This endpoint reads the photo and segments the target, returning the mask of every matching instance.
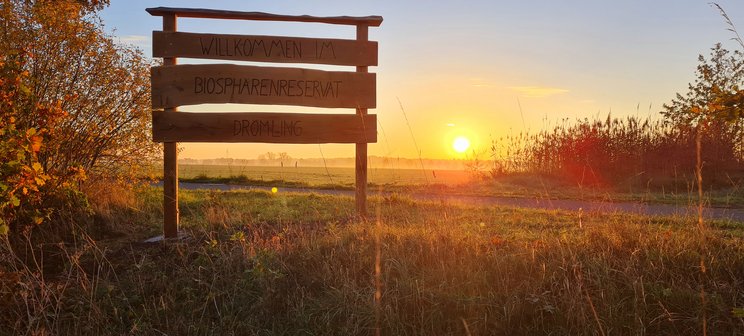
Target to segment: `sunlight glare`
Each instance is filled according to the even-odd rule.
[[[470,146],[470,141],[466,138],[462,136],[456,137],[453,143],[453,148],[456,152],[461,153],[465,152]]]

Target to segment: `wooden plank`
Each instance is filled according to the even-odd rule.
[[[163,170],[164,200],[163,204],[164,208],[164,225],[163,230],[164,234],[164,238],[176,238],[178,234],[179,223],[178,182],[177,143],[173,142],[164,143],[164,163]],[[177,31],[177,19],[175,15],[171,14],[163,16],[163,31]],[[173,66],[177,64],[177,58],[168,57],[163,60],[164,65]],[[163,113],[172,114],[176,114],[177,110],[174,106],[169,108],[165,108]]]
[[[360,66],[377,66],[378,43],[373,41],[359,42],[355,40],[309,38],[291,37],[188,33],[153,31],[153,57],[181,57],[246,61],[289,63],[303,63]]]
[[[212,113],[189,113],[185,112],[173,113],[153,111],[153,140],[157,142],[247,142],[313,144],[324,143],[364,143],[377,141],[376,126],[376,115],[336,114],[271,113],[238,113],[232,112]]]
[[[380,26],[383,20],[382,16],[344,16],[322,17],[303,15],[298,16],[294,15],[281,15],[259,12],[249,12],[222,10],[191,8],[154,7],[145,10],[153,16],[163,16],[171,14],[180,17],[223,19],[253,20],[260,21],[280,21],[303,22],[351,25],[355,25]]]
[[[376,74],[317,70],[297,68],[262,67],[227,64],[201,64],[194,65],[160,66],[151,68],[152,92],[152,108],[160,108],[207,103],[232,103],[305,106],[335,108],[374,108],[376,104]]]

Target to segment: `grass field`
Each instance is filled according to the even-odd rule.
[[[183,240],[159,244],[139,243],[161,231],[162,190],[151,188],[132,194],[111,194],[109,201],[96,203],[97,222],[107,223],[107,229],[90,230],[80,227],[71,243],[45,245],[33,263],[21,264],[23,245],[10,252],[7,240],[0,243],[5,269],[16,269],[0,276],[0,334],[285,335],[371,335],[379,328],[383,335],[702,335],[736,335],[744,333],[744,222],[709,222],[701,232],[693,219],[591,214],[417,202],[401,196],[370,199],[372,219],[364,222],[353,215],[353,199],[345,197],[258,192],[181,191]],[[18,286],[4,280],[18,278]]]
[[[296,167],[290,166],[282,167],[241,166],[217,165],[179,165],[179,176],[186,180],[198,178],[226,178],[242,176],[249,180],[300,182],[313,186],[331,185],[352,187],[355,181],[354,168],[325,167]],[[368,181],[373,185],[380,185],[391,186],[433,184],[454,185],[466,183],[474,179],[473,173],[461,170],[432,170],[408,169],[369,168],[368,173]]]
[[[485,175],[463,170],[435,170],[371,168],[368,173],[368,180],[372,188],[380,188],[387,191],[427,193],[438,193],[511,197],[522,197],[546,199],[568,199],[614,201],[632,201],[686,205],[697,204],[697,193],[691,180],[687,186],[674,186],[667,188],[651,188],[634,186],[617,187],[603,186],[584,186],[568,184],[549,177],[524,174],[513,174],[496,178],[484,178]],[[355,177],[354,168],[292,167],[273,167],[210,165],[181,165],[179,174],[181,181],[234,184],[342,189],[353,189]],[[707,206],[744,208],[744,186],[733,184],[729,187],[707,190],[705,194]]]

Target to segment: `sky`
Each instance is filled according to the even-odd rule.
[[[707,0],[555,1],[551,0],[503,1],[391,1],[274,1],[171,1],[114,0],[101,14],[107,30],[120,42],[141,48],[145,55],[152,56],[151,35],[153,30],[162,30],[162,18],[148,15],[144,8],[157,6],[267,12],[277,14],[327,16],[356,16],[379,15],[384,18],[381,27],[370,27],[370,40],[379,42],[379,65],[369,70],[377,74],[377,108],[368,112],[378,117],[378,143],[369,144],[369,155],[409,158],[460,159],[475,154],[486,158],[491,141],[507,135],[549,129],[567,120],[633,116],[659,118],[658,112],[694,80],[698,54],[708,55],[710,48],[720,42],[729,50],[739,48],[721,15]],[[180,18],[177,30],[195,32],[355,39],[355,28],[351,26],[305,23],[267,22]],[[286,152],[294,158],[354,157],[354,144],[265,144],[184,143],[181,158],[206,159],[224,157],[252,159],[265,152]],[[235,104],[224,106],[207,105],[182,107],[180,111],[210,111],[338,113],[355,113],[350,109],[323,110],[315,108]],[[744,35],[744,0],[722,0],[717,3],[723,7]],[[458,136],[468,138],[470,146],[466,153],[455,152],[453,143]],[[197,60],[179,59],[179,64],[202,62]],[[332,70],[353,71],[350,67],[336,67]],[[321,69],[325,67],[283,64]]]

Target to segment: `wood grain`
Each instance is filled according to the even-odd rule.
[[[164,225],[163,230],[164,234],[164,238],[176,238],[178,234],[180,219],[179,213],[178,190],[178,158],[177,143],[173,142],[166,142],[164,145],[164,157],[163,174],[164,198],[163,202],[164,212]],[[177,31],[177,19],[174,14],[163,15],[163,31]],[[178,58],[170,57],[163,60],[164,65],[169,66],[175,66]],[[177,108],[176,107],[165,108],[163,113],[170,114],[177,114]]]
[[[367,190],[368,148],[367,143],[360,143],[355,143],[355,174],[356,178],[355,187],[355,201],[357,214],[363,217],[367,217],[367,207],[366,200]],[[364,25],[358,25],[356,28],[356,39],[361,42],[368,41],[368,26]],[[356,109],[356,114],[363,117],[367,115],[368,111],[366,107],[362,106],[358,106]],[[368,74],[368,66],[356,66],[356,72],[362,74]]]
[[[232,103],[305,106],[335,108],[374,108],[376,104],[376,78],[374,73],[364,73],[316,70],[299,68],[267,67],[246,66],[229,64],[202,64],[194,65],[159,66],[151,68],[152,108],[163,108],[206,103]]]
[[[155,8],[147,8],[146,11],[154,16],[174,15],[178,17],[205,18],[216,19],[234,19],[245,20],[268,21],[283,21],[304,22],[325,23],[330,24],[355,25],[380,26],[383,20],[382,16],[343,16],[323,17],[304,15],[281,15],[259,12],[248,12],[194,8],[185,8],[157,7]]]
[[[195,113],[186,112],[170,113],[153,111],[153,140],[157,142],[247,142],[308,144],[331,143],[365,143],[377,141],[376,126],[376,115],[338,114],[271,113],[245,113],[225,112]]]
[[[235,35],[153,31],[153,57],[180,57],[264,62],[324,64],[335,65],[362,66],[376,66],[378,61],[378,43],[373,41],[361,42],[354,40],[309,38],[274,36]]]

